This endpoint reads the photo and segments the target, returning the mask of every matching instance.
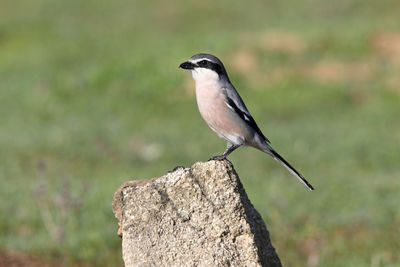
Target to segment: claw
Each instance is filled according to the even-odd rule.
[[[215,156],[210,158],[209,161],[214,160],[222,160],[226,159],[226,156],[224,155],[218,155],[220,156]]]
[[[167,172],[169,173],[174,172],[179,169],[182,168],[186,168],[183,166],[177,166],[172,170]]]

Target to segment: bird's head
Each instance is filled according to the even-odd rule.
[[[199,53],[193,56],[188,60],[182,63],[179,67],[183,69],[190,70],[194,79],[196,82],[211,81],[216,81],[222,79],[228,79],[226,71],[222,62],[216,57],[210,54]]]

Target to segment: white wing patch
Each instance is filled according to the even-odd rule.
[[[233,107],[226,102],[225,101],[226,106],[233,111],[235,111]]]
[[[245,120],[248,121],[250,121],[249,117],[244,113],[243,115]]]
[[[250,117],[252,117],[245,112],[246,111],[240,110],[240,113],[242,113],[238,115],[242,115],[244,119],[245,120],[249,122],[250,121]],[[239,110],[235,110],[235,108],[231,106],[228,102],[225,102],[226,106],[233,111],[237,113],[238,111]]]

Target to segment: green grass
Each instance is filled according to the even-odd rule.
[[[197,52],[211,52],[223,60],[233,81],[259,125],[274,147],[300,170],[317,189],[310,193],[284,169],[267,156],[253,149],[241,148],[230,157],[243,182],[249,196],[266,221],[272,240],[285,266],[396,266],[400,264],[400,211],[398,207],[400,187],[400,82],[397,77],[400,70],[399,42],[390,44],[389,53],[377,43],[383,35],[400,34],[399,1],[296,1],[255,2],[209,1],[44,1],[5,1],[0,4],[0,203],[0,247],[9,250],[22,250],[68,266],[81,262],[94,265],[121,265],[121,240],[116,236],[117,222],[111,211],[113,192],[126,180],[160,176],[177,165],[189,166],[196,161],[203,161],[224,150],[225,144],[210,131],[198,114],[189,74],[177,68],[179,64]],[[294,46],[296,50],[273,48],[264,35],[274,33],[280,46]],[[254,58],[248,70],[235,63],[242,50],[246,58]]]

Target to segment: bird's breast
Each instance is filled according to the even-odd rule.
[[[219,84],[207,83],[200,84],[196,83],[196,95],[198,107],[201,115],[206,122],[213,131],[226,140],[229,140],[233,143],[237,143],[236,138],[247,136],[246,128],[242,126],[242,122],[238,116],[226,105],[225,97],[218,85]]]
[[[224,97],[217,84],[204,82],[204,83],[196,83],[196,97],[199,110],[202,116],[206,121],[208,123],[214,121],[215,117],[221,112],[219,106],[224,105]]]

